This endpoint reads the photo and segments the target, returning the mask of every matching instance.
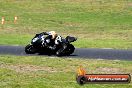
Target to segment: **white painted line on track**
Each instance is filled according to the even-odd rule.
[[[114,49],[112,48],[100,48],[103,49]]]

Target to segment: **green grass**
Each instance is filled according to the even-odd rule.
[[[21,1],[15,0],[9,1],[11,0],[1,0],[0,3],[1,8],[0,9],[0,17],[4,16],[6,21],[4,26],[0,25],[0,40],[1,38],[0,44],[25,45],[26,45],[35,34],[44,31],[56,30],[59,34],[64,36],[68,35],[72,35],[78,37],[78,41],[74,43],[76,47],[80,47],[105,48],[114,48],[119,49],[117,48],[126,49],[131,49],[132,47],[132,41],[131,37],[132,33],[132,9],[131,5],[132,1],[130,0],[69,0],[63,1],[65,0],[35,0]],[[14,16],[18,16],[18,19],[17,24],[13,24],[13,20]]]
[[[47,57],[37,56],[39,57],[32,56],[34,57],[30,56],[26,57],[27,56],[0,56],[0,87],[3,88],[47,88],[81,88],[79,87],[86,88],[98,88],[96,87],[103,88],[131,88],[132,86],[132,84],[89,84],[82,86],[76,83],[75,77],[76,79],[77,70],[81,64],[86,70],[88,74],[93,73],[98,74],[96,73],[103,74],[110,74],[117,73],[115,74],[125,73],[132,74],[132,61],[119,61],[103,60],[85,59],[58,58],[52,57],[54,58]]]

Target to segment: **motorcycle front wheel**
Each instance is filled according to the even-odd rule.
[[[34,45],[28,44],[25,48],[26,55],[27,54],[35,54],[36,53],[36,49],[32,46]]]

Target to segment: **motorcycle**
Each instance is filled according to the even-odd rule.
[[[44,35],[40,33],[41,34],[36,34],[34,38],[31,40],[31,44],[28,44],[25,48],[26,55],[27,54],[36,54],[34,53],[42,54],[46,54],[50,55],[55,54],[57,56],[68,56],[74,52],[75,48],[71,43],[72,42],[76,41],[77,39],[77,38],[69,36],[65,37],[67,38],[62,39],[62,43],[58,45],[57,46],[54,50],[53,50],[48,47],[43,45],[43,42],[46,42]]]

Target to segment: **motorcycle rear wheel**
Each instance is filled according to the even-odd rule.
[[[69,44],[66,49],[65,49],[62,51],[63,50],[59,50],[56,52],[56,56],[64,56],[62,55],[67,56],[68,56],[74,52],[75,48],[72,44]]]
[[[72,44],[69,44],[67,48],[67,52],[68,50],[67,55],[73,54],[72,53],[74,52],[75,48]]]

